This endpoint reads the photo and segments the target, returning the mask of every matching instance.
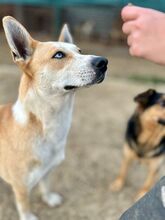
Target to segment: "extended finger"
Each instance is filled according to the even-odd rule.
[[[136,29],[136,26],[134,21],[129,21],[127,22],[126,22],[123,24],[122,29],[125,34],[129,34]]]
[[[127,38],[127,42],[128,46],[131,46],[133,42],[132,35],[129,35]]]
[[[143,9],[143,8],[135,6],[126,6],[122,9],[121,14],[121,16],[124,22],[126,21],[135,20],[137,17],[138,19],[139,14]]]

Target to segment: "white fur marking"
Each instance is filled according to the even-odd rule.
[[[53,207],[57,206],[62,204],[62,198],[59,194],[53,193],[49,193],[45,195],[42,197],[43,200],[48,206]]]
[[[61,163],[61,162],[65,157],[65,149],[66,141],[69,129],[71,124],[72,110],[73,108],[74,94],[68,94],[63,97],[56,96],[56,100],[53,100],[54,104],[53,103],[54,108],[53,109],[49,103],[45,103],[44,107],[40,108],[40,102],[37,103],[36,100],[33,104],[29,105],[34,107],[30,110],[35,112],[34,114],[38,116],[43,123],[44,137],[40,138],[41,137],[37,138],[34,144],[34,154],[38,159],[41,163],[41,165],[31,170],[28,175],[26,182],[30,191],[39,181],[43,177],[54,167],[54,168]],[[41,100],[41,101],[43,105],[43,101]]]
[[[27,182],[28,182],[29,189],[31,190],[40,180],[41,179],[54,167],[55,167],[61,163],[64,159],[65,158],[65,154],[64,149],[65,145],[60,148],[62,148],[60,152],[57,152],[57,155],[53,155],[56,154],[52,152],[53,149],[48,145],[46,146],[45,144],[42,149],[46,148],[47,150],[47,154],[45,150],[45,152],[38,151],[37,154],[42,162],[42,165],[40,167],[36,168],[32,171],[29,174]]]
[[[164,209],[165,207],[165,186],[162,186],[161,189],[161,197]]]
[[[17,204],[17,208],[20,216],[20,220],[38,220],[37,216],[35,216],[34,214],[27,212],[29,213],[25,213],[22,211],[22,207],[18,202]]]
[[[29,214],[25,214],[25,216],[21,217],[21,220],[38,220],[38,218],[34,215],[31,213],[27,213]]]
[[[18,99],[17,101],[14,105],[12,109],[13,114],[15,121],[22,125],[26,124],[28,120],[28,117],[23,105]]]

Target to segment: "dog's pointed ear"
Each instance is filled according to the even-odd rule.
[[[61,31],[58,41],[60,42],[73,43],[73,39],[71,33],[70,32],[67,24],[64,24],[64,25]]]
[[[150,104],[151,100],[152,99],[153,99],[157,93],[156,90],[152,89],[150,89],[146,91],[137,95],[136,97],[135,95],[134,101],[137,102],[143,106],[147,106],[149,102]]]
[[[30,35],[27,31],[17,20],[10,16],[7,16],[3,18],[3,25],[6,37],[13,56],[14,61],[19,61],[19,60],[23,61],[27,59],[31,56],[33,51],[32,46],[33,39],[32,39]]]

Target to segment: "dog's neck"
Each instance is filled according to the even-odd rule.
[[[30,82],[28,82],[26,77],[23,76],[21,80],[19,91],[19,95],[16,103],[14,104],[13,109],[14,116],[17,122],[21,124],[25,124],[28,123],[29,118],[31,113],[32,114],[41,122],[42,126],[45,131],[50,129],[50,124],[52,124],[52,122],[60,123],[60,120],[67,120],[67,116],[71,118],[74,100],[74,92],[66,93],[58,93],[51,97],[44,97],[39,94],[33,86],[30,86]]]

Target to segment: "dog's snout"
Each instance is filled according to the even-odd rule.
[[[94,68],[101,69],[107,66],[108,62],[108,61],[106,58],[102,57],[96,57],[98,58],[93,58],[92,63],[92,65]]]

